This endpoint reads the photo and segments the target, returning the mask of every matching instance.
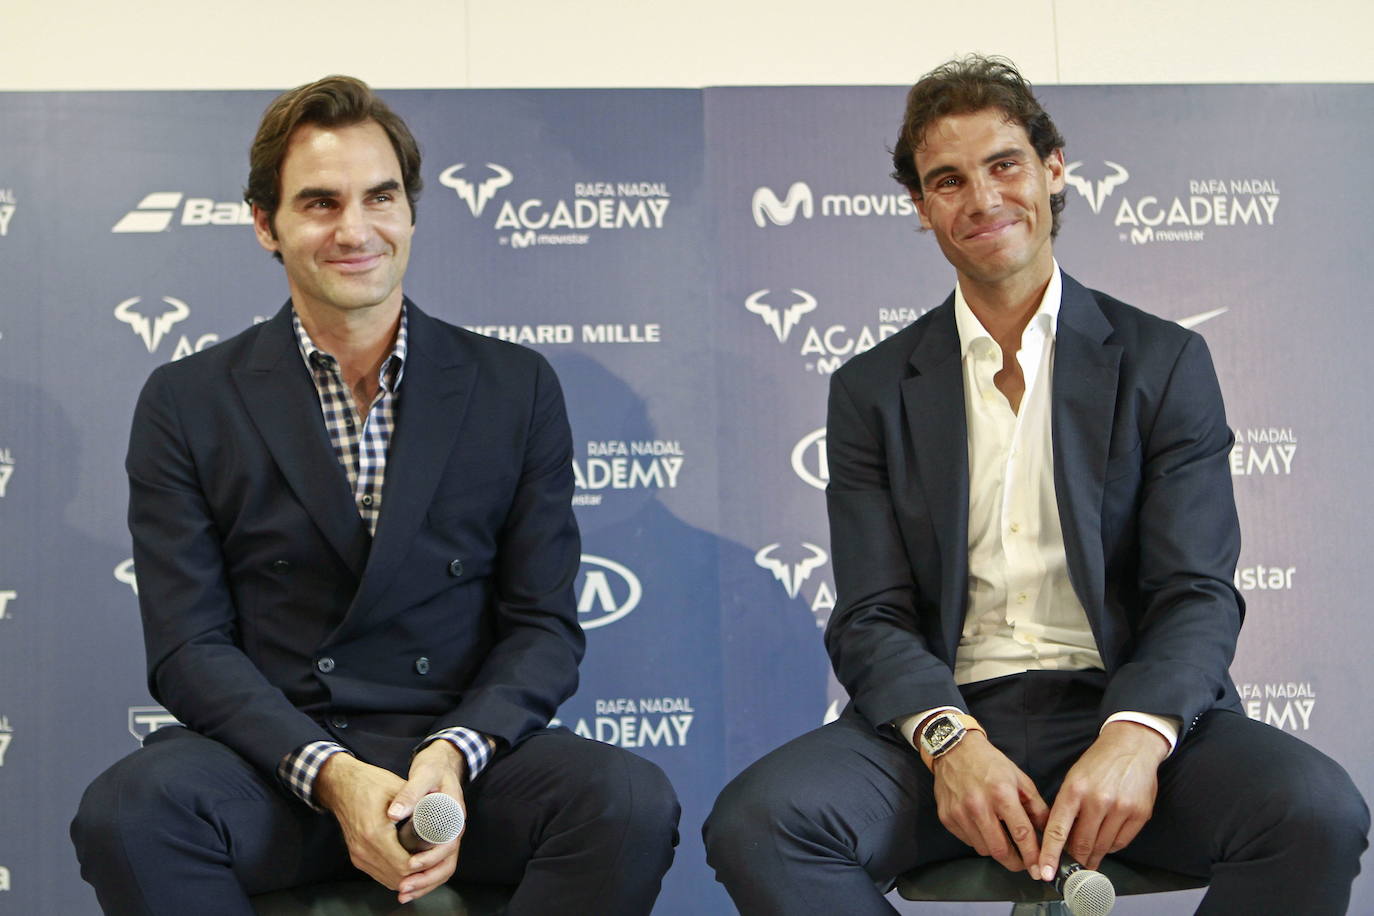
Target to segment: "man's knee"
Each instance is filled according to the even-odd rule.
[[[640,842],[676,844],[680,805],[669,779],[657,765],[628,751],[589,741],[567,772],[580,772],[580,784],[574,789],[580,801],[577,807],[585,815],[609,826],[613,825]]]
[[[1369,808],[1346,771],[1332,759],[1313,749],[1300,767],[1287,768],[1277,800],[1285,813],[1281,823],[1281,830],[1287,842],[1304,844],[1318,857],[1358,857],[1366,847],[1370,823]]]
[[[740,774],[722,790],[702,828],[708,863],[720,874],[727,875],[734,869],[758,859],[759,851],[775,846],[783,836],[806,836],[814,819],[787,788],[787,780],[769,773],[769,758],[765,758]]]
[[[1297,856],[1309,862],[1349,862],[1364,850],[1370,823],[1369,811],[1362,796],[1345,770],[1324,753],[1291,735],[1254,723],[1243,723],[1250,726],[1246,764],[1251,769],[1243,779],[1235,780],[1230,809],[1240,830],[1228,845],[1240,841],[1243,845],[1220,851],[1223,858],[1276,855]],[[1237,757],[1231,765],[1241,766]]]
[[[179,786],[177,774],[160,765],[160,755],[140,750],[120,760],[98,776],[84,792],[71,827],[71,835],[80,858],[110,843],[119,841],[126,826],[161,821],[179,807],[175,800]]]

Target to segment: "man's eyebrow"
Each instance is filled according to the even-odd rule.
[[[334,198],[339,196],[340,192],[336,189],[321,186],[301,188],[292,198],[297,202],[319,199]],[[397,180],[389,179],[367,189],[364,196],[370,196],[375,194],[398,190],[401,186]]]
[[[401,187],[399,182],[394,179],[389,179],[378,184],[368,189],[365,196],[369,196],[380,193],[397,190]]]
[[[958,170],[952,165],[943,165],[932,169],[926,172],[922,177],[922,184],[925,185],[930,183],[939,177],[946,174],[954,173]]]
[[[304,187],[293,196],[293,200],[298,202],[316,199],[337,197],[340,193],[335,189],[320,187]]]
[[[989,155],[983,160],[983,164],[987,165],[1003,159],[1021,159],[1025,157],[1025,153],[1023,149],[1019,147],[1010,147]]]

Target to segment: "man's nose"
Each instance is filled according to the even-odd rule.
[[[365,243],[369,231],[366,216],[360,204],[355,203],[344,206],[341,210],[335,229],[336,243],[345,247],[358,247]]]
[[[1001,199],[1000,190],[995,182],[989,177],[985,175],[979,175],[969,180],[967,188],[970,208],[975,212],[984,212],[995,209],[1000,205]]]

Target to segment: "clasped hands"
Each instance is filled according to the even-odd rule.
[[[971,731],[956,746],[933,761],[934,791],[940,820],[949,831],[981,855],[991,857],[1011,871],[1025,870],[1039,880],[1053,881],[1064,849],[1086,868],[1096,870],[1105,855],[1129,845],[1152,814],[1157,790],[1157,768],[1170,751],[1167,741],[1154,730],[1132,721],[1109,722],[1068,772],[1052,807],[1047,805],[1030,779],[979,731]]]
[[[444,792],[464,804],[462,787],[466,764],[464,756],[447,740],[436,740],[414,755],[406,781],[387,770],[363,762],[348,754],[338,753],[328,758],[315,780],[315,800],[333,813],[339,822],[354,866],[397,893],[400,905],[420,897],[446,882],[455,870],[462,837],[415,854],[408,853],[398,842],[396,825],[411,814],[418,799],[431,792]]]

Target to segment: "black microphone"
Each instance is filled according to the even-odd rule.
[[[443,793],[435,792],[423,796],[416,805],[412,816],[397,824],[398,838],[401,845],[412,854],[455,840],[464,831],[465,817],[461,805],[452,797]]]
[[[1114,908],[1115,896],[1114,887],[1109,878],[1099,872],[1087,869],[1067,855],[1062,855],[1054,887],[1062,894],[1066,907],[1073,916],[1106,916]]]

